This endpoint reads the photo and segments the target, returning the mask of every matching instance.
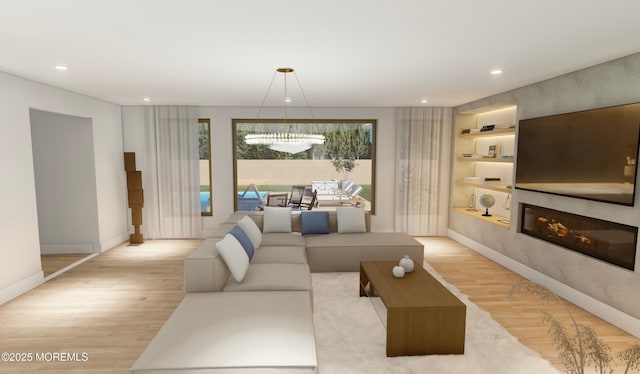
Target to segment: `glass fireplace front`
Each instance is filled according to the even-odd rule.
[[[636,249],[638,228],[631,226],[550,209],[527,204],[523,204],[521,232],[528,235],[571,249],[595,258],[623,267],[630,270],[634,270],[635,266]]]

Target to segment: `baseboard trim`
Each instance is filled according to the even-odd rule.
[[[40,285],[44,282],[44,274],[41,270],[28,277],[10,285],[0,290],[0,305],[1,305],[19,296]]]
[[[636,337],[640,338],[640,320],[596,299],[550,277],[492,249],[461,234],[453,230],[449,229],[448,236],[452,239],[464,245],[499,264],[522,276],[527,279],[546,287],[561,297],[597,316],[617,327]]]
[[[124,232],[106,241],[101,243],[101,245],[100,252],[103,253],[129,240],[130,238],[129,234],[128,232]]]
[[[76,262],[65,267],[45,277],[44,280],[45,282],[50,280],[67,271],[93,258],[99,255],[98,253],[93,253],[95,254],[90,254],[90,255],[77,261]]]
[[[41,254],[90,254],[94,253],[94,245],[91,243],[60,244],[42,244],[41,242],[40,247]]]

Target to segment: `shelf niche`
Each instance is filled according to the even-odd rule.
[[[509,229],[509,218],[511,214],[511,196],[513,179],[516,127],[506,128],[495,128],[494,130],[468,133],[463,134],[463,129],[479,129],[486,125],[496,124],[501,125],[515,125],[517,117],[517,107],[512,103],[504,104],[457,114],[455,119],[454,158],[454,182],[452,188],[451,206],[454,212],[460,213]],[[491,194],[497,202],[489,210],[492,217],[481,216],[485,209],[480,205],[479,200],[483,194]],[[490,178],[500,177],[500,182],[495,184],[481,182],[485,177]],[[481,177],[480,182],[468,182],[463,179],[470,176]],[[495,145],[497,149],[495,157],[490,157],[490,147]],[[478,212],[467,210],[473,206]]]

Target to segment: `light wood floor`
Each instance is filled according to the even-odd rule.
[[[547,332],[547,325],[542,324],[542,310],[550,313],[570,328],[570,319],[565,308],[566,306],[578,322],[596,329],[597,333],[612,349],[614,355],[631,345],[640,343],[640,339],[628,334],[597,317],[572,304],[558,302],[542,305],[536,296],[520,295],[511,298],[507,296],[512,285],[524,279],[518,275],[462,245],[448,238],[416,238],[425,245],[425,260],[449,283],[455,286],[473,302],[487,312],[521,342],[548,360],[560,371],[564,373],[564,367],[557,358],[557,354],[551,343],[551,339]],[[613,373],[624,373],[624,366],[617,362],[618,367]]]
[[[126,373],[179,303],[183,296],[183,258],[199,245],[200,240],[155,240],[136,246],[121,245],[82,264],[0,307],[0,352],[22,352],[36,354],[59,352],[76,353],[81,361],[85,357],[89,360],[78,362],[0,362],[0,373]],[[520,277],[466,248],[446,238],[420,238],[426,245],[426,260],[449,282],[456,286],[474,302],[487,311],[521,341],[552,362],[556,361],[545,327],[540,324],[540,306],[536,299],[524,296],[509,300],[506,296],[508,290]],[[614,346],[614,351],[638,340],[579,309],[573,308],[575,314],[579,320],[597,329],[600,336]],[[561,315],[562,308],[551,309],[544,309]]]
[[[41,259],[42,269],[45,277],[46,277],[68,266],[89,256],[89,254],[42,254]]]

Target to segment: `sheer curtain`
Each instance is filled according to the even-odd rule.
[[[452,108],[422,107],[398,108],[396,135],[395,218],[395,230],[405,232],[415,236],[447,235],[449,199],[449,180],[451,160],[451,144]]]
[[[143,227],[147,237],[152,238],[192,238],[201,237],[201,215],[199,201],[198,115],[196,107],[184,106],[145,106],[144,111],[144,150],[147,166],[143,173],[143,184],[145,197],[143,213]]]

